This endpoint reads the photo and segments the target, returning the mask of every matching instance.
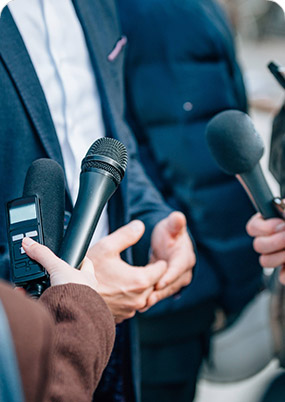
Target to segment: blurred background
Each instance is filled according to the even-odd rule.
[[[266,152],[261,161],[262,166],[275,196],[279,195],[279,187],[268,170],[268,158],[273,115],[277,113],[284,101],[284,91],[266,67],[271,60],[285,67],[285,0],[270,1],[266,0],[218,0],[225,8],[234,27],[239,61],[243,71],[250,104],[250,114],[253,119],[257,129],[264,139]],[[276,374],[280,371],[277,361],[273,359],[264,370],[249,379],[234,383],[219,384],[201,379],[199,382],[195,402],[258,402],[267,385]]]

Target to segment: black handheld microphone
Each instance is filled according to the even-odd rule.
[[[79,268],[84,258],[101,214],[104,207],[117,188],[124,176],[127,164],[127,152],[125,146],[117,140],[107,137],[103,137],[93,143],[82,162],[81,168],[79,192],[73,212],[60,249],[59,256],[69,264],[74,267]]]
[[[273,204],[273,196],[264,176],[259,162],[264,152],[264,145],[262,139],[255,129],[252,121],[248,115],[242,112],[235,110],[228,110],[218,114],[208,123],[207,130],[207,139],[208,145],[213,156],[219,166],[225,173],[236,176],[243,186],[256,209],[262,214],[264,218],[279,217],[279,215]]]
[[[47,246],[56,253],[58,252],[63,236],[65,193],[64,175],[63,170],[58,163],[50,159],[38,159],[32,163],[27,172],[24,185],[23,197],[11,201],[7,203],[7,221],[8,237],[11,265],[11,273],[12,279],[15,285],[24,287],[30,295],[36,298],[40,296],[45,289],[49,286],[49,279],[48,275],[43,267],[28,257],[22,247],[22,241],[23,237],[30,237],[39,242]]]

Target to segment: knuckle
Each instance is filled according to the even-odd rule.
[[[281,237],[280,241],[281,243],[281,248],[284,248],[285,246],[285,231],[284,231],[280,233]]]
[[[39,248],[37,243],[36,243],[34,244],[33,244],[29,246],[29,251],[28,249],[29,255],[33,258],[37,258],[39,253]]]
[[[253,248],[258,254],[260,251],[260,242],[258,238],[255,238],[253,241]]]
[[[133,297],[126,299],[123,305],[121,305],[121,310],[126,314],[128,314],[135,310],[135,301]]]
[[[158,293],[157,295],[159,300],[160,300],[173,295],[175,293],[181,288],[181,284],[179,285],[176,284],[176,283],[168,285],[165,289],[164,289],[159,292]]]
[[[192,254],[191,265],[190,266],[191,268],[195,265],[197,261],[196,255],[193,250]]]
[[[129,319],[134,317],[136,313],[136,312],[134,309],[133,311],[126,313],[125,318],[125,319]]]
[[[268,264],[269,266],[267,259],[268,258],[264,255],[261,255],[259,258],[259,262],[262,267],[265,267],[263,268],[269,267]]]
[[[253,230],[252,223],[250,220],[246,225],[246,230],[248,234],[248,235],[253,237]]]
[[[146,305],[146,301],[144,297],[141,297],[136,301],[135,310],[139,310],[143,309]]]
[[[149,285],[147,278],[143,274],[139,274],[134,280],[134,282],[133,284],[137,292],[143,292]]]
[[[187,286],[191,283],[192,277],[192,276],[191,272],[190,272],[186,274],[183,279],[182,283],[182,287]]]

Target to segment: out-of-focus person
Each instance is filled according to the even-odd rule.
[[[159,303],[139,318],[142,359],[142,401],[147,402],[156,400],[171,401],[176,400],[188,402],[194,398],[195,386],[202,360],[208,355],[212,326],[217,308],[225,326],[233,321],[262,287],[262,272],[257,255],[252,248],[251,240],[244,228],[254,210],[243,189],[236,179],[225,174],[217,167],[207,147],[205,133],[207,122],[218,112],[228,109],[247,111],[247,99],[242,76],[236,57],[232,31],[224,12],[217,2],[212,0],[171,1],[167,0],[119,0],[118,4],[123,31],[127,38],[125,73],[127,101],[127,117],[138,140],[141,159],[146,171],[169,204],[185,214],[196,244],[197,260],[197,272],[191,285],[174,299],[170,298]]]

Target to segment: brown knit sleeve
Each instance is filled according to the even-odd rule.
[[[92,396],[110,356],[114,341],[115,333],[115,326],[112,314],[103,300],[96,292],[87,286],[72,284],[51,287],[46,290],[39,300],[46,305],[56,321],[55,344],[52,359],[52,374],[48,401],[88,402],[92,400]]]
[[[9,323],[19,367],[22,382],[22,386],[26,401],[31,402],[42,402],[44,397],[49,386],[51,363],[51,359],[50,352],[53,348],[53,337],[55,328],[52,318],[44,306],[20,292],[12,289],[11,285],[0,282],[0,299],[4,307]]]

